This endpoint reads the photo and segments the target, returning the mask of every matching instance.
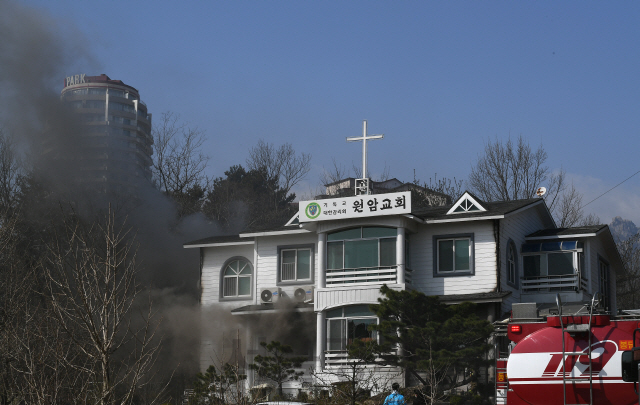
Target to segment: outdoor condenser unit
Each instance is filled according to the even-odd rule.
[[[261,289],[260,296],[260,301],[262,304],[273,303],[277,302],[278,299],[281,294],[280,289],[279,287],[268,287],[270,288],[265,288]]]
[[[294,289],[293,297],[296,302],[299,302],[312,301],[314,297],[314,286],[299,286]]]

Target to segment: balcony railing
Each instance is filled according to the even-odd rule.
[[[342,286],[348,284],[353,284],[362,285],[387,283],[392,284],[397,282],[397,266],[381,266],[377,267],[350,268],[326,270],[326,283],[327,287],[336,286]],[[405,283],[412,284],[412,276],[413,270],[405,268]]]
[[[530,277],[526,277],[521,280],[523,292],[540,292],[563,291],[572,291],[587,290],[587,280],[581,277],[580,273],[573,273],[575,274]]]
[[[391,284],[396,283],[397,275],[397,271],[396,266],[383,266],[379,267],[362,267],[364,268],[340,269],[326,270],[326,283],[327,287],[349,284],[356,284],[361,285],[387,283]]]
[[[345,366],[349,364],[358,363],[362,363],[362,360],[351,358],[349,358],[347,350],[343,351],[325,351],[325,368],[340,367]],[[369,363],[366,365],[375,366],[380,366],[382,359],[380,358],[376,358],[374,363]],[[396,353],[394,350],[392,353]]]

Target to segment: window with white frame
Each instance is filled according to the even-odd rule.
[[[508,243],[507,254],[507,263],[506,261],[507,269],[507,283],[517,287],[518,275],[518,271],[517,264],[518,256],[517,256],[515,243],[510,239]]]
[[[466,234],[464,235],[440,236],[434,236],[434,272],[436,276],[459,275],[469,274],[473,273],[473,234]]]
[[[244,258],[233,258],[227,262],[223,268],[222,286],[223,298],[232,298],[251,297],[251,287],[252,267],[249,261]]]
[[[338,308],[327,311],[326,315],[327,321],[327,351],[345,351],[354,340],[359,340],[367,342],[377,342],[377,332],[370,330],[370,325],[378,323],[378,318],[369,310],[368,305],[353,305]]]
[[[525,278],[530,279],[572,275],[579,272],[582,273],[583,259],[583,243],[575,241],[559,241],[535,243],[529,243],[522,245],[523,273]]]
[[[280,281],[310,281],[312,277],[312,261],[313,257],[311,248],[282,248],[280,251]]]

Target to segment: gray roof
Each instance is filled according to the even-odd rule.
[[[606,227],[608,225],[590,225],[592,226],[587,226],[568,228],[544,229],[535,232],[526,236],[527,238],[542,237],[566,236],[581,235],[596,234]]]
[[[538,198],[511,201],[489,202],[484,202],[472,195],[487,211],[479,211],[463,213],[459,213],[446,215],[453,205],[437,207],[430,207],[414,210],[412,214],[425,220],[454,219],[467,219],[497,216],[506,214],[542,201],[542,199]],[[252,238],[242,238],[237,234],[233,235],[227,235],[215,236],[185,243],[184,247],[218,243],[228,243],[246,241],[250,241]],[[250,232],[273,232],[299,229],[294,226],[282,226],[278,227],[254,231]]]
[[[185,247],[209,244],[223,243],[244,242],[252,241],[254,237],[241,237],[240,234],[232,234],[230,235],[224,235],[214,236],[193,241],[188,242],[182,245]],[[253,231],[249,231],[243,232],[243,234],[248,233],[272,232],[285,231],[293,231],[301,229],[297,226],[280,226],[280,227],[265,229],[261,229]]]
[[[190,246],[207,244],[222,243],[227,243],[243,241],[251,241],[253,238],[242,238],[238,234],[234,235],[228,235],[214,236],[201,239],[185,243],[183,246]]]
[[[444,303],[450,303],[473,302],[477,303],[494,302],[502,302],[503,299],[511,294],[511,291],[502,291],[498,292],[476,293],[468,294],[464,294],[446,295],[438,296],[439,300]]]
[[[429,207],[420,209],[412,212],[412,214],[426,220],[465,218],[477,218],[504,215],[522,208],[542,201],[542,199],[538,198],[520,200],[491,202],[484,202],[476,198],[478,201],[486,211],[478,211],[463,213],[459,213],[447,215],[447,213],[453,205],[450,205],[442,207]]]
[[[272,303],[264,303],[266,304],[249,305],[233,309],[231,313],[235,315],[241,315],[245,314],[249,315],[256,314],[271,313],[291,311],[296,312],[312,312],[314,308],[313,304],[305,303],[296,303],[293,305],[275,305]]]

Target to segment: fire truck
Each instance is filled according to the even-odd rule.
[[[638,378],[638,361],[640,357],[640,346],[640,316],[636,314],[625,314],[614,316],[601,309],[595,294],[590,304],[582,305],[563,305],[558,293],[556,308],[550,308],[544,313],[538,309],[535,303],[514,304],[510,319],[497,323],[497,336],[502,335],[503,343],[496,345],[496,404],[523,405],[613,404],[617,405],[638,404],[637,382]]]

